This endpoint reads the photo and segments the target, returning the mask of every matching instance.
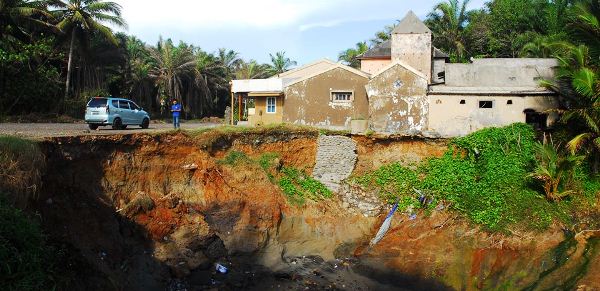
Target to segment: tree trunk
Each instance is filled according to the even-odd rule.
[[[73,56],[75,37],[75,28],[73,28],[71,40],[70,45],[69,56],[68,60],[67,75],[66,81],[65,92],[64,101],[68,100],[69,94],[69,90],[70,86],[72,69]]]

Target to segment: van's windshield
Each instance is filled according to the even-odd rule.
[[[92,98],[89,102],[87,106],[90,107],[106,107],[107,105],[107,98]]]

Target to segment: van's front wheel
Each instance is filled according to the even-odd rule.
[[[114,130],[118,130],[123,129],[123,127],[122,120],[120,118],[116,118],[113,120],[112,129]]]
[[[143,129],[147,129],[149,126],[149,120],[148,118],[144,118],[141,125],[139,126]]]

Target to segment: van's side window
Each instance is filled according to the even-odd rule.
[[[112,106],[116,108],[120,107],[119,106],[118,100],[112,100]]]
[[[139,110],[139,108],[135,103],[131,102],[129,102],[129,107],[130,105],[131,110]]]
[[[122,109],[129,109],[129,103],[127,101],[123,100],[119,100],[119,108]]]

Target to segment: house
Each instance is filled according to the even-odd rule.
[[[392,32],[391,39],[372,48],[360,56],[361,71],[326,60],[322,60],[282,74],[270,79],[258,80],[234,80],[232,87],[233,95],[238,96],[239,107],[253,97],[255,110],[248,110],[248,122],[252,125],[280,122],[349,129],[353,119],[367,119],[369,128],[380,133],[413,135],[418,134],[437,137],[461,136],[485,127],[506,125],[517,122],[525,122],[542,129],[553,123],[558,116],[549,109],[558,108],[557,94],[539,85],[541,80],[553,78],[558,62],[554,59],[534,59],[526,58],[504,59],[474,59],[468,64],[450,63],[448,55],[433,46],[433,33],[411,10]]]
[[[248,125],[255,126],[276,123],[286,123],[334,128],[348,128],[352,119],[359,118],[366,119],[368,115],[368,101],[365,87],[369,80],[369,74],[342,64],[323,59],[296,69],[280,74],[268,79],[242,80],[232,80],[232,108],[237,96],[238,108],[243,108],[245,104],[251,104],[246,112]],[[244,114],[239,114],[237,118],[244,119]]]

